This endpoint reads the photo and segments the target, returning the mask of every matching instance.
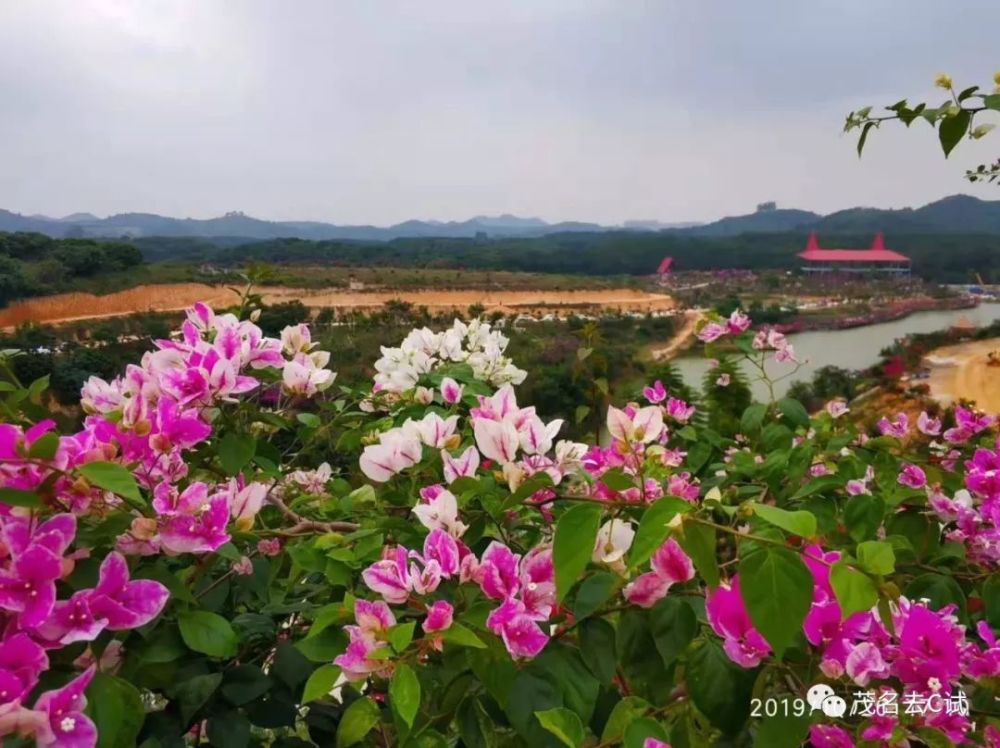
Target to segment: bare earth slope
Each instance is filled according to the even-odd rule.
[[[475,304],[482,304],[488,312],[499,311],[507,313],[565,313],[571,311],[584,313],[597,310],[646,313],[671,310],[675,305],[670,296],[633,289],[592,289],[576,291],[537,290],[497,291],[468,290],[364,291],[356,292],[339,290],[301,289],[275,286],[257,288],[268,304],[299,300],[311,308],[333,307],[344,310],[373,310],[393,299],[427,307],[432,312],[463,310]],[[230,287],[193,283],[178,283],[142,286],[102,296],[84,293],[71,293],[25,300],[0,310],[0,328],[12,327],[25,322],[52,323],[124,315],[140,312],[180,311],[201,300],[218,307],[234,304],[238,296]]]
[[[975,401],[978,407],[989,413],[1000,413],[1000,366],[989,366],[989,352],[1000,351],[1000,338],[992,338],[937,349],[924,359],[931,369],[929,384],[932,396],[945,404],[962,399]]]

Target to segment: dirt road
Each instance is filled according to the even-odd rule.
[[[1000,413],[1000,366],[989,366],[989,352],[997,351],[1000,357],[1000,338],[991,338],[937,349],[924,358],[924,362],[929,366],[931,373],[929,381],[931,395],[944,404],[963,399],[975,401],[978,407],[989,413]]]
[[[684,315],[684,321],[681,327],[666,344],[659,346],[651,346],[648,351],[654,361],[664,361],[674,357],[679,352],[690,343],[695,334],[697,326],[702,317],[702,313],[695,311],[687,311]]]
[[[468,290],[372,291],[352,291],[294,288],[275,286],[257,288],[268,304],[299,300],[311,308],[331,307],[343,310],[374,310],[395,299],[426,307],[432,312],[466,311],[472,305],[481,304],[490,312],[499,311],[509,314],[566,314],[572,311],[583,313],[598,311],[647,313],[671,310],[676,305],[670,296],[633,289],[592,289],[576,291],[537,290],[497,291]],[[194,283],[179,283],[142,286],[102,296],[82,293],[71,293],[25,300],[0,310],[0,328],[9,328],[25,322],[54,323],[125,315],[140,312],[181,311],[200,300],[219,307],[233,304],[238,296],[228,287]]]

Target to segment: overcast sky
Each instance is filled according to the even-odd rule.
[[[147,212],[204,218],[237,209],[262,218],[386,224],[410,218],[453,219],[501,212],[613,223],[632,218],[686,221],[750,212],[760,200],[825,212],[856,205],[912,206],[960,191],[998,199],[1000,189],[969,185],[961,177],[965,167],[997,157],[1000,133],[962,146],[945,162],[929,127],[887,128],[873,135],[863,161],[854,154],[855,137],[840,133],[845,112],[863,105],[942,96],[930,85],[937,71],[947,71],[960,83],[988,83],[1000,65],[999,0],[475,0],[394,2],[379,0],[2,0],[0,15],[0,206],[26,214]]]

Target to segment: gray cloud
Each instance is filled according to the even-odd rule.
[[[878,0],[727,2],[552,0],[501,3],[316,0],[222,2],[218,0],[17,0],[0,5],[0,206],[29,213],[145,211],[205,217],[236,208],[261,217],[387,223],[411,217],[448,219],[498,212],[611,222],[640,217],[687,221],[746,211],[762,199],[824,211],[859,204],[893,206],[920,203],[960,190],[995,198],[995,188],[972,189],[959,178],[966,166],[995,157],[996,139],[964,145],[946,163],[928,127],[875,133],[864,160],[855,157],[852,139],[839,134],[844,113],[863,104],[889,103],[902,96],[938,98],[929,82],[943,69],[962,81],[986,82],[998,66],[994,30],[1000,27],[1000,6],[992,0]]]

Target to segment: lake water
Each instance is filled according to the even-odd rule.
[[[863,369],[879,361],[879,352],[897,339],[913,333],[925,333],[945,329],[964,317],[980,327],[1000,318],[1000,304],[985,304],[970,309],[922,312],[895,321],[845,330],[805,332],[788,336],[798,358],[807,361],[794,376],[775,383],[775,396],[782,396],[795,380],[810,380],[816,370],[828,364],[848,369]],[[702,357],[682,357],[673,361],[688,385],[699,388],[704,374],[709,369],[708,360]],[[756,379],[760,374],[752,367],[743,365],[756,399],[767,400],[768,394],[766,386]],[[789,371],[792,365],[769,362],[767,366],[769,376],[773,379]]]

